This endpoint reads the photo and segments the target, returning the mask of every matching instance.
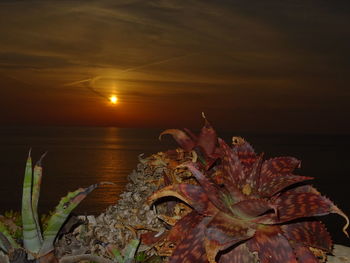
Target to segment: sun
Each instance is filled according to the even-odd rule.
[[[116,104],[118,102],[118,98],[114,95],[112,95],[109,99],[112,104]]]

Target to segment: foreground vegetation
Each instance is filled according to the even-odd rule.
[[[69,216],[74,208],[92,191],[107,182],[99,183],[70,193],[62,199],[51,215],[43,217],[40,222],[37,212],[42,172],[41,158],[32,169],[30,153],[27,162],[25,172],[21,213],[10,212],[0,217],[0,262],[59,262],[63,263],[76,262],[113,262],[122,263],[141,262],[150,263],[163,262],[180,263],[184,262],[215,263],[253,263],[257,262],[268,263],[325,262],[333,246],[330,235],[323,224],[318,220],[320,216],[335,213],[345,218],[346,222],[343,231],[347,236],[348,218],[340,209],[307,183],[314,178],[292,174],[300,165],[300,161],[292,157],[280,157],[264,160],[263,154],[257,154],[249,143],[240,137],[233,137],[232,146],[220,139],[208,121],[204,117],[205,123],[198,136],[189,131],[173,129],[163,131],[162,135],[172,135],[181,148],[155,154],[145,159],[140,158],[138,170],[129,176],[130,181],[117,204],[109,208],[100,216],[87,218]]]

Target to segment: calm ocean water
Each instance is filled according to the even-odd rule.
[[[53,209],[60,199],[69,191],[101,181],[110,181],[117,184],[114,186],[107,186],[96,190],[78,207],[77,212],[89,214],[102,212],[110,205],[114,204],[123,190],[126,183],[127,175],[136,167],[138,155],[142,153],[146,156],[156,152],[175,147],[175,143],[168,137],[159,142],[158,135],[162,130],[152,129],[133,129],[77,127],[0,127],[0,165],[1,169],[0,198],[0,213],[8,209],[20,210],[22,184],[25,162],[29,149],[32,148],[33,161],[37,160],[43,152],[49,151],[43,162],[44,171],[39,210],[43,212]],[[233,135],[243,136],[253,145],[257,152],[265,151],[265,158],[277,156],[293,156],[302,160],[302,167],[297,174],[316,177],[313,184],[322,193],[331,199],[346,213],[350,216],[350,204],[347,200],[350,189],[350,136],[322,135],[260,135],[225,133],[218,132],[221,137],[228,140]],[[341,235],[341,227],[344,221],[339,216],[331,215],[325,221],[336,242],[350,245],[350,242]]]

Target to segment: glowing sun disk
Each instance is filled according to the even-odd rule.
[[[113,94],[110,98],[109,97],[110,101],[112,104],[116,104],[118,100],[118,98],[114,95]]]

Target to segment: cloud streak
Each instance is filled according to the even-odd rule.
[[[185,2],[165,0],[143,1],[130,0],[118,1],[107,0],[95,1],[29,1],[0,1],[0,86],[4,95],[16,96],[7,85],[6,75],[23,81],[47,94],[53,94],[51,104],[59,105],[69,97],[76,98],[81,96],[82,106],[84,101],[91,101],[97,106],[108,98],[111,93],[119,94],[127,109],[137,105],[136,111],[147,107],[155,118],[164,118],[156,115],[157,109],[151,105],[167,104],[167,110],[158,114],[172,114],[179,108],[179,100],[191,114],[207,107],[214,115],[218,115],[224,110],[227,115],[240,109],[244,112],[258,112],[262,109],[277,109],[288,113],[309,107],[321,116],[326,104],[333,114],[348,114],[350,110],[343,98],[348,97],[349,69],[349,51],[350,37],[344,30],[350,26],[346,10],[349,10],[349,4],[320,2],[316,4],[309,1],[252,1],[248,4],[243,1],[202,1],[190,0]],[[335,121],[332,130],[342,130],[341,122]],[[260,116],[266,121],[271,123],[272,128],[281,126],[268,120],[267,116]],[[18,83],[10,82],[22,90],[26,89]],[[49,104],[42,103],[42,107],[51,108]],[[297,121],[301,127],[306,121]],[[335,103],[335,96],[342,98]]]

